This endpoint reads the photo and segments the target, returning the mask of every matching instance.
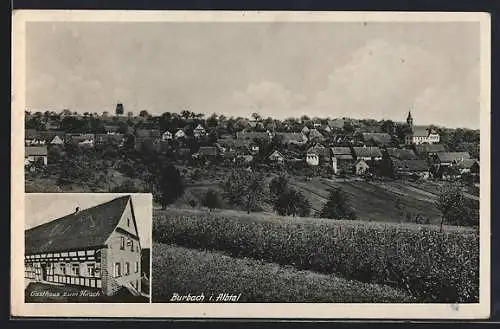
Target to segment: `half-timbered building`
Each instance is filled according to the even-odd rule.
[[[124,288],[135,295],[139,295],[141,290],[141,246],[131,196],[123,196],[93,207],[82,210],[77,209],[73,213],[32,228],[25,231],[25,281],[80,286],[100,289],[105,296],[112,296]]]

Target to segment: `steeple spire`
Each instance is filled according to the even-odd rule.
[[[407,119],[406,121],[409,126],[412,126],[413,124],[413,119],[411,115],[411,110],[410,112],[409,110]]]

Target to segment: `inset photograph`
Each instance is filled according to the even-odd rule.
[[[150,303],[150,255],[152,208],[152,194],[64,193],[35,193],[26,195],[25,228],[25,303],[32,303],[100,303],[104,302],[123,303]]]

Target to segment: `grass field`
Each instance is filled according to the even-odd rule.
[[[157,302],[168,302],[175,292],[180,295],[205,295],[204,302],[213,302],[220,293],[227,293],[231,295],[242,295],[237,302],[293,302],[370,303],[411,302],[411,298],[403,291],[382,285],[363,283],[309,271],[301,271],[289,266],[282,266],[253,259],[229,257],[220,252],[196,250],[158,243],[153,243],[153,267],[154,279],[152,301]]]
[[[415,216],[419,214],[429,219],[430,223],[436,224],[440,222],[440,213],[435,204],[436,196],[428,193],[424,190],[409,186],[399,181],[383,182],[349,181],[319,179],[315,179],[305,182],[297,180],[292,180],[292,185],[302,191],[311,202],[312,208],[318,212],[327,200],[328,194],[328,190],[333,187],[341,187],[348,197],[352,206],[359,218],[366,220],[380,221],[403,222],[412,221]],[[396,202],[399,198],[402,209],[397,209]],[[411,219],[407,218],[408,213]]]
[[[478,300],[479,236],[475,230],[457,227],[446,227],[444,232],[440,233],[437,226],[375,222],[283,217],[259,213],[247,214],[235,211],[209,211],[173,208],[166,211],[155,211],[153,222],[153,241],[198,249],[218,250],[236,258],[250,258],[325,274],[332,274],[356,281],[382,284],[408,291],[421,302],[473,302]]]

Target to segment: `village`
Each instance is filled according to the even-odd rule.
[[[374,120],[336,119],[311,119],[306,116],[299,119],[276,120],[271,118],[264,119],[257,113],[252,113],[252,119],[235,118],[213,115],[206,119],[201,115],[184,110],[181,114],[169,113],[154,117],[143,111],[136,117],[130,112],[123,116],[123,104],[118,103],[115,116],[105,112],[101,115],[88,113],[80,114],[66,110],[58,114],[54,112],[26,112],[25,149],[25,166],[28,171],[35,171],[51,163],[49,150],[71,145],[84,149],[110,145],[119,149],[132,148],[138,151],[146,149],[153,152],[165,155],[168,159],[195,167],[201,167],[211,164],[268,170],[273,169],[307,171],[311,176],[346,177],[355,176],[367,179],[388,177],[394,179],[412,179],[459,180],[470,186],[479,187],[479,133],[466,135],[463,140],[444,143],[442,134],[446,132],[441,127],[414,125],[412,113],[408,111],[405,123],[397,123],[387,120],[380,123]]]

